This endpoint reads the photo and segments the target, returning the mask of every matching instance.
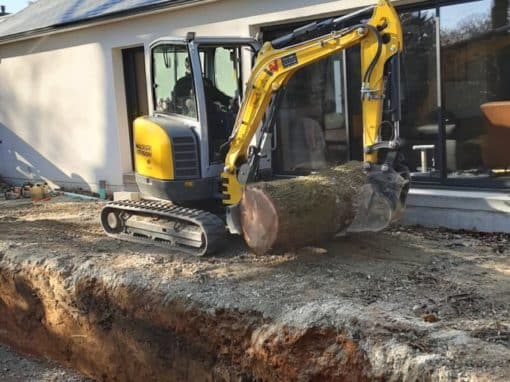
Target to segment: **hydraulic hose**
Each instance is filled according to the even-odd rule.
[[[366,27],[376,36],[378,46],[377,49],[376,53],[363,77],[363,82],[367,84],[370,80],[373,71],[381,55],[382,51],[382,39],[380,34],[377,28],[372,25],[368,24],[367,24],[363,26]]]

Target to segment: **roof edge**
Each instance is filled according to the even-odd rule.
[[[173,9],[177,9],[195,6],[219,1],[219,0],[169,0],[156,4],[146,5],[120,11],[110,13],[103,15],[76,21],[45,27],[8,35],[0,36],[0,45],[3,45],[19,41],[60,33],[91,27],[97,25],[105,24],[119,21],[119,19],[130,19],[142,16],[164,12]]]

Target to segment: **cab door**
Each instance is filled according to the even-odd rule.
[[[201,149],[203,165],[203,175],[208,176],[217,176],[223,171],[225,154],[228,149],[228,143],[242,100],[244,91],[243,85],[247,78],[242,73],[248,73],[252,65],[252,59],[259,47],[258,43],[252,39],[233,39],[217,40],[210,38],[195,39],[189,44],[190,55],[194,61],[193,65],[199,108],[199,118],[202,131]]]

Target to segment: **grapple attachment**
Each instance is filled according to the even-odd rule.
[[[368,175],[369,183],[363,186],[356,198],[356,205],[357,211],[354,219],[347,229],[347,232],[352,232],[379,231],[385,228],[392,222],[399,219],[403,212],[409,187],[409,174],[407,170],[399,172],[391,168],[384,168],[384,172],[382,166],[373,166],[374,168],[369,171]]]

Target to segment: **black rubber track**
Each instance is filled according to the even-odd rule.
[[[160,201],[143,200],[139,201],[117,201],[108,203],[102,210],[100,219],[102,227],[108,236],[127,241],[145,244],[153,244],[164,248],[177,250],[191,255],[200,256],[213,253],[219,249],[221,245],[225,240],[226,234],[225,224],[223,220],[217,216],[209,212],[201,210],[182,207]],[[117,213],[121,220],[125,217],[129,217],[135,215],[163,218],[169,221],[181,222],[189,225],[193,225],[199,228],[203,235],[203,244],[199,249],[179,242],[178,238],[174,236],[175,242],[166,241],[152,240],[148,232],[149,237],[135,236],[127,232],[123,224],[116,230],[111,230],[107,223],[107,215],[112,212]]]

